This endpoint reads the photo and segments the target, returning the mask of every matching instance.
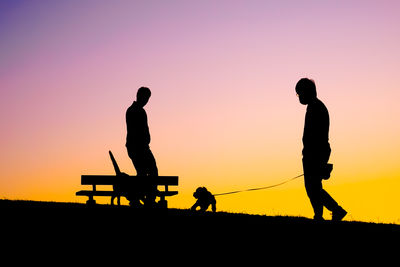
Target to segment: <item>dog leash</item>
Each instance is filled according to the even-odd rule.
[[[302,177],[305,174],[300,174],[302,175],[299,175],[284,181],[280,183],[268,186],[263,187],[253,188],[242,190],[228,192],[216,194],[212,194],[215,196],[220,196],[225,195],[234,194],[242,192],[251,191],[262,190],[279,186],[287,183],[298,178]]]

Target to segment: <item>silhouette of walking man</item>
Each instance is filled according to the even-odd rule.
[[[329,178],[330,172],[328,169],[328,162],[331,152],[329,141],[329,114],[326,107],[317,97],[316,87],[314,81],[307,78],[302,78],[297,83],[295,89],[300,103],[307,106],[303,136],[302,140],[303,142],[303,161],[304,179],[306,191],[314,211],[314,220],[323,220],[323,206],[332,212],[332,220],[337,221],[342,220],[347,213],[322,187],[322,179]]]
[[[126,144],[129,157],[130,157],[137,172],[137,176],[158,176],[158,170],[155,159],[149,147],[150,141],[150,136],[146,111],[143,108],[148,102],[151,95],[150,89],[146,87],[140,87],[137,92],[136,101],[127,109],[126,116],[127,131]],[[148,185],[144,190],[145,192],[145,205],[152,206],[155,202],[157,188],[155,186]],[[130,199],[132,207],[133,206],[140,204],[138,199]]]

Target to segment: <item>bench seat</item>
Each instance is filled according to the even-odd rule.
[[[160,199],[159,204],[163,207],[167,207],[167,202],[165,199],[165,197],[177,195],[179,191],[169,191],[169,186],[178,186],[178,176],[156,176],[152,177],[148,176],[144,177],[124,175],[125,176],[115,175],[81,175],[81,185],[91,185],[93,190],[83,190],[76,192],[76,196],[85,196],[90,197],[86,204],[91,205],[95,204],[93,197],[96,196],[111,196],[111,203],[113,206],[113,199],[118,196],[118,206],[119,204],[119,197],[124,195],[115,191],[103,190],[97,190],[97,185],[102,186],[121,186],[124,188],[136,188],[134,187],[142,188],[151,184],[157,186],[164,186],[164,190],[158,190],[157,195]]]
[[[77,197],[78,196],[116,196],[117,194],[113,191],[98,191],[86,190],[83,190],[76,192]],[[157,194],[157,196],[173,196],[178,194],[178,191],[159,191]]]
[[[114,191],[98,191],[86,190],[82,190],[75,193],[77,194],[75,195],[80,196],[112,196],[116,195]]]

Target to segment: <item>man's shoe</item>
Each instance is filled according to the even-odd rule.
[[[338,207],[338,209],[333,212],[332,213],[332,221],[340,221],[346,216],[347,212],[348,211],[345,211],[342,207]]]
[[[325,219],[321,216],[318,216],[314,215],[313,220],[316,222],[323,222],[324,220]]]
[[[133,208],[139,208],[143,207],[139,200],[131,200],[129,203],[130,207]]]

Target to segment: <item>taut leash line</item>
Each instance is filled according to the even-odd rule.
[[[305,174],[300,174],[302,175],[299,175],[284,181],[280,183],[268,186],[263,187],[253,188],[242,190],[228,192],[216,194],[214,194],[214,196],[218,196],[225,195],[234,194],[242,192],[251,191],[261,190],[276,187],[282,185],[298,178],[302,177]]]

